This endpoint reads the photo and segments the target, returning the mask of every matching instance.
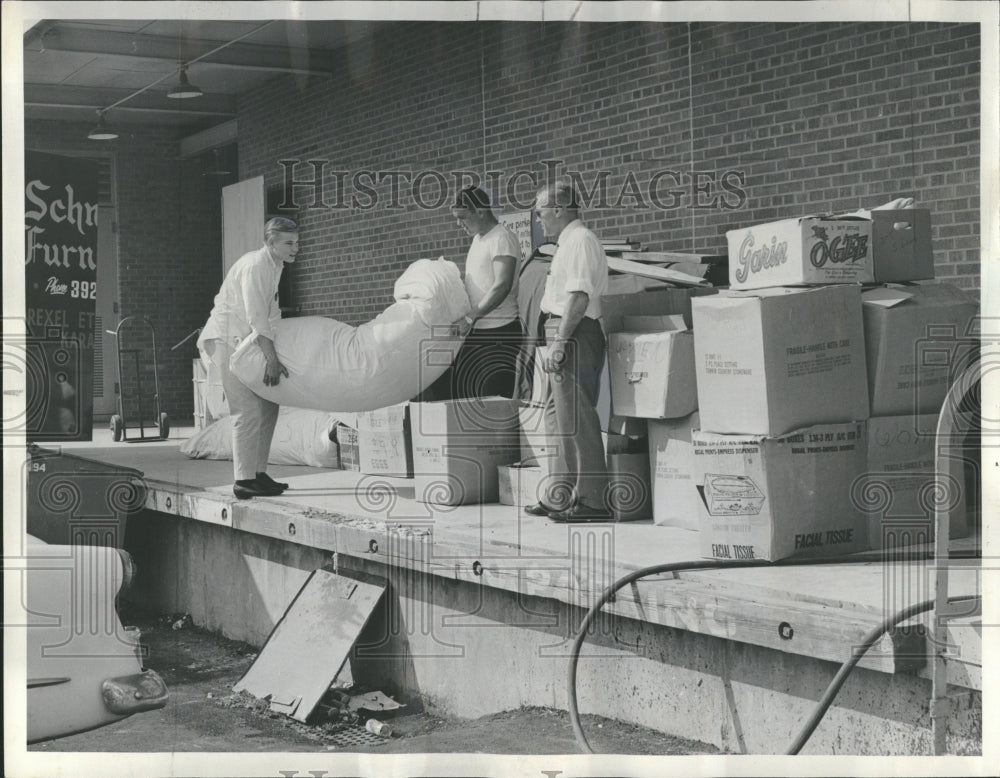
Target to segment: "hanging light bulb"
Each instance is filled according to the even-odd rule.
[[[188,79],[186,66],[181,66],[178,84],[167,93],[167,98],[178,99],[183,99],[200,97],[204,94],[201,89],[195,85],[191,84]]]
[[[104,111],[99,110],[97,113],[99,118],[98,123],[88,134],[88,139],[93,140],[112,140],[119,137],[118,133],[106,125],[104,117]]]

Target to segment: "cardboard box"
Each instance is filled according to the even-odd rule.
[[[643,277],[628,273],[609,272],[606,296],[627,295],[652,290],[672,288],[662,281]]]
[[[698,493],[694,487],[693,476],[694,465],[691,440],[692,432],[700,427],[699,414],[695,412],[689,416],[678,419],[648,421],[648,441],[652,490],[652,515],[655,524],[694,530],[699,528]]]
[[[487,397],[410,404],[415,478],[415,498],[423,502],[447,505],[475,503],[495,503],[499,499],[498,466],[520,461],[518,422],[518,401],[499,397]]]
[[[609,500],[611,511],[615,521],[633,521],[650,519],[652,515],[652,506],[649,463],[649,454],[644,451],[639,453],[616,453],[607,455],[609,479]]]
[[[626,315],[622,317],[623,327],[622,332],[659,332],[690,329],[690,326],[682,314],[667,315],[662,314],[658,315]]]
[[[692,326],[691,304],[692,298],[714,295],[718,289],[701,287],[685,288],[666,287],[637,293],[606,294],[601,297],[602,317],[605,333],[624,332],[624,316],[665,315],[682,315],[687,326]]]
[[[930,491],[935,486],[935,439],[933,435],[921,434],[920,430],[934,427],[937,416],[916,417],[915,416],[874,417],[869,420],[867,443],[868,465],[864,480],[855,489],[856,498],[868,516],[869,548],[874,549],[893,548],[913,544],[934,542],[934,494]],[[965,503],[964,484],[942,480],[949,490],[945,504],[950,506],[950,538],[966,537],[968,533]]]
[[[648,449],[648,442],[646,436],[630,436],[604,432],[601,433],[604,450],[606,455],[613,454],[638,453],[646,453]]]
[[[649,478],[649,458],[646,452],[610,454],[607,459],[609,471],[609,501],[615,521],[629,521],[651,519],[651,498]],[[539,461],[526,460],[517,463],[498,466],[498,499],[501,504],[521,506],[542,502],[545,486],[544,481],[548,471]]]
[[[673,418],[688,415],[697,409],[694,356],[694,336],[689,330],[656,332],[625,332],[611,333],[609,341],[609,362],[611,369],[612,411],[618,415],[652,418]]]
[[[926,209],[901,209],[897,210],[871,210],[872,230],[873,274],[875,283],[900,282],[933,279],[935,274],[931,235],[931,222],[930,211]]]
[[[947,284],[930,284],[901,287],[881,287],[867,290],[862,294],[868,380],[872,416],[939,413],[957,367],[964,364],[977,342],[971,335],[971,324],[978,311],[978,304],[962,290]]]
[[[537,459],[546,456],[547,446],[544,412],[544,404],[536,402],[521,402],[518,407],[519,437],[520,456],[522,460]]]
[[[874,279],[871,245],[872,221],[854,216],[808,216],[756,225],[727,232],[730,285],[732,289],[751,289],[776,286],[854,283],[871,283]]]
[[[694,300],[694,345],[697,380],[697,395],[702,429],[712,432],[781,435],[806,425],[861,420],[869,416],[860,287],[842,285],[811,288],[782,288],[723,293]]]
[[[534,356],[533,377],[531,394],[528,402],[533,405],[543,405],[547,399],[548,390],[549,374],[544,371],[543,366],[543,362],[548,354],[548,346],[539,346],[535,348]]]
[[[384,475],[393,477],[412,478],[414,473],[410,428],[409,403],[405,403],[357,414],[359,463],[361,473]]]
[[[500,504],[522,506],[533,504],[541,501],[541,486],[545,471],[530,459],[518,463],[498,466],[498,491]]]
[[[542,362],[548,351],[548,346],[538,346],[535,351],[535,357],[532,390],[529,402],[533,403],[544,403],[547,397],[549,381],[549,374],[544,372]],[[601,371],[596,409],[602,428],[607,427],[611,414],[611,403],[610,370],[607,357],[604,359]]]
[[[336,427],[336,437],[339,449],[340,469],[360,471],[360,464],[358,434],[358,429],[339,423]]]
[[[866,422],[859,423],[812,426],[781,437],[722,435],[698,431],[692,433],[694,487],[698,494],[699,538],[702,556],[721,559],[763,559],[773,561],[792,556],[835,556],[867,549],[867,518],[853,498],[851,490],[866,468]]]
[[[643,418],[616,415],[612,414],[609,419],[605,431],[610,434],[615,434],[635,438],[646,438],[648,433],[647,420]]]

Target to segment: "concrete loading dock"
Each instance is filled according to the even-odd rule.
[[[144,572],[135,595],[166,610],[189,612],[198,624],[260,647],[311,570],[328,564],[345,576],[374,576],[390,582],[389,610],[375,615],[352,662],[353,674],[385,684],[456,715],[472,717],[525,705],[567,706],[566,670],[570,644],[585,611],[616,578],[648,564],[699,559],[695,533],[639,523],[566,528],[520,516],[511,505],[432,507],[412,500],[412,481],[306,468],[275,468],[293,488],[280,498],[236,503],[228,491],[229,463],[185,460],[173,441],[145,445],[141,457],[147,488],[146,509],[130,519],[125,544]],[[780,754],[796,734],[840,664],[868,630],[905,605],[930,597],[927,560],[884,564],[876,558],[860,564],[681,573],[674,578],[641,580],[605,609],[579,663],[579,709],[706,741],[735,753]],[[924,634],[902,629],[880,641],[855,671],[802,753],[809,754],[907,754],[930,753],[929,682]],[[980,629],[959,620],[951,628],[959,659],[948,664],[954,703],[947,747],[950,753],[980,754],[982,726]],[[117,466],[135,465],[134,448],[71,443],[67,451]],[[953,571],[951,594],[979,593],[978,559]],[[953,552],[969,541],[954,541]]]
[[[989,193],[995,165],[996,9],[969,11],[974,4],[866,10],[867,21],[818,19],[806,5],[741,21],[664,19],[640,4],[609,24],[588,4],[546,5],[541,19],[490,19],[484,2],[467,22],[394,20],[338,22],[198,19],[200,8],[184,6],[191,20],[43,20],[28,26],[11,75],[24,63],[24,121],[12,111],[14,171],[23,131],[25,152],[86,158],[100,169],[97,320],[150,314],[163,344],[177,343],[203,322],[233,240],[244,233],[219,195],[222,184],[255,205],[250,222],[291,202],[303,231],[303,253],[280,294],[290,312],[360,323],[379,313],[392,278],[415,258],[465,253],[446,207],[434,208],[414,182],[470,170],[495,182],[505,215],[524,220],[535,174],[570,171],[596,194],[588,215],[602,237],[627,236],[648,248],[715,255],[725,252],[727,230],[810,213],[840,213],[909,193],[932,212],[930,275],[967,290],[992,288],[979,274],[998,237]],[[308,572],[322,565],[391,582],[394,598],[363,641],[373,646],[358,671],[463,716],[530,703],[567,707],[566,664],[575,629],[605,586],[642,565],[703,557],[690,532],[642,524],[557,529],[497,505],[434,509],[414,500],[410,482],[340,472],[274,469],[295,488],[283,498],[237,505],[230,497],[228,463],[181,460],[174,435],[169,450],[96,442],[67,450],[143,469],[149,485],[147,510],[131,519],[128,543],[144,571],[140,596],[260,647]],[[581,708],[709,740],[735,753],[781,753],[837,668],[866,631],[899,606],[932,596],[933,564],[914,558],[885,565],[877,561],[849,566],[688,572],[646,579],[619,593],[588,640],[579,675]],[[901,629],[865,657],[810,742],[805,753],[928,754],[934,752],[927,702],[933,695],[916,633]],[[957,621],[953,633],[949,753],[982,753],[981,629]],[[163,354],[163,407],[182,425],[191,418],[190,350]],[[200,99],[168,101],[186,43],[190,79],[207,91]],[[93,415],[100,420],[116,394],[108,365],[94,385]],[[953,594],[987,589],[975,567],[956,571]],[[6,287],[22,285],[16,250],[5,254]],[[367,204],[369,174],[386,179]],[[30,327],[57,322],[28,309]],[[94,132],[95,109],[110,142]]]

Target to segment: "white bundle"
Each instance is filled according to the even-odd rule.
[[[286,407],[282,407],[279,412],[267,462],[276,465],[302,465],[325,468],[339,468],[338,445],[330,438],[337,421],[336,416],[330,413]],[[232,416],[224,416],[180,444],[180,450],[186,457],[198,459],[232,460]]]
[[[302,317],[283,320],[274,327],[275,346],[279,359],[290,373],[275,386],[264,386],[263,379],[266,361],[253,335],[244,340],[233,354],[229,365],[232,373],[258,395],[281,405],[328,411],[368,411],[410,400],[445,372],[462,342],[447,327],[472,309],[457,265],[442,258],[418,260],[408,267],[394,285],[395,303],[372,321],[356,327],[325,317]]]

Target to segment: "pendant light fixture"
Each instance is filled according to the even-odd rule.
[[[186,66],[182,65],[180,71],[178,84],[167,93],[167,98],[178,99],[183,99],[200,97],[204,94],[201,89],[195,85],[191,84],[188,79]]]
[[[106,125],[104,117],[104,111],[100,110],[97,113],[99,118],[96,126],[90,130],[87,137],[91,140],[112,140],[119,137],[118,133]]]

